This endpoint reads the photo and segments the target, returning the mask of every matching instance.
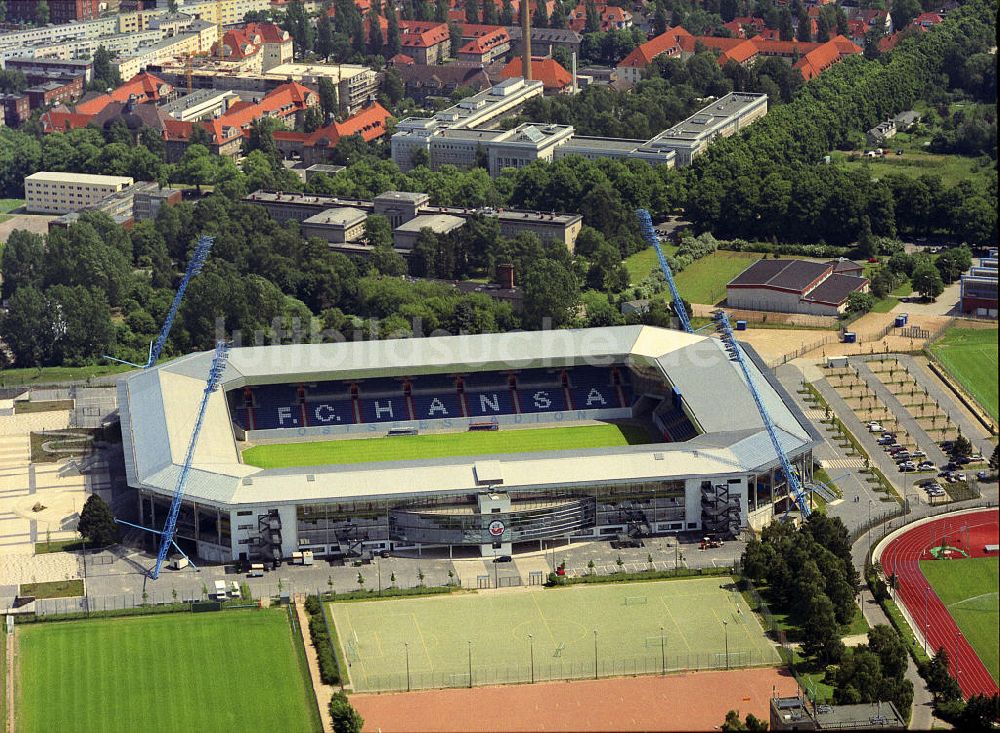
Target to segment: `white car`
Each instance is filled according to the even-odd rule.
[[[880,423],[876,422],[869,422],[867,426],[869,431],[873,433],[880,433],[884,431],[883,427]]]

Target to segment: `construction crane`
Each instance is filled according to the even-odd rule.
[[[789,495],[804,517],[809,517],[810,511],[806,489],[802,486],[797,475],[780,443],[775,426],[769,415],[741,348],[736,340],[726,313],[721,309],[713,312],[713,319],[720,337],[731,360],[739,365],[777,456],[786,479]]]
[[[683,330],[688,333],[694,333],[687,311],[673,277],[671,269],[661,247],[659,237],[654,230],[649,212],[645,208],[640,208],[636,211],[639,221],[640,229],[643,237],[649,245],[653,247],[657,255],[660,267],[672,295],[674,309]]]
[[[161,534],[161,542],[155,564],[149,575],[151,579],[156,580],[171,546],[175,547],[183,555],[187,557],[176,543],[175,536],[177,521],[185,488],[190,472],[198,440],[211,394],[216,391],[227,362],[229,347],[224,341],[219,341],[216,345],[215,353],[210,368],[194,427],[173,496],[166,522]]]
[[[200,272],[209,254],[214,243],[214,237],[203,235],[199,239],[174,298],[158,337],[150,346],[150,353],[147,361],[144,366],[106,355],[103,357],[116,362],[143,369],[147,369],[153,366],[159,359],[177,314],[181,301],[192,278]]]

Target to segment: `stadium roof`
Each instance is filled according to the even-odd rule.
[[[211,395],[186,492],[193,500],[212,504],[267,503],[279,504],[365,497],[477,491],[476,462],[498,460],[505,487],[590,485],[609,482],[720,475],[762,470],[778,462],[741,373],[715,338],[644,326],[622,327],[338,343],[233,348],[219,390]],[[578,450],[263,470],[240,462],[224,391],[251,385],[543,367],[620,363],[630,361],[660,370],[680,394],[704,433],[688,442]],[[193,426],[212,353],[202,351],[128,377],[118,385],[128,484],[169,495],[174,489]],[[755,367],[757,384],[787,452],[810,446],[817,438],[786,394]]]

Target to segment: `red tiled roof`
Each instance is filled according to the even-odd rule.
[[[459,53],[474,54],[483,54],[488,52],[500,45],[510,42],[510,38],[506,28],[498,27],[485,34],[476,36],[466,43],[459,49]]]
[[[334,147],[342,138],[357,134],[361,136],[366,142],[370,142],[384,135],[386,131],[386,124],[391,115],[381,104],[374,103],[341,122],[334,122],[309,134],[305,141],[305,145],[310,147],[319,146]]]
[[[572,84],[572,75],[553,58],[533,58],[531,63],[532,79],[543,81],[544,89],[563,89]],[[522,64],[521,56],[516,56],[501,70],[501,78],[523,77]]]
[[[719,56],[718,60],[721,66],[731,60],[738,64],[742,64],[758,55],[760,49],[755,42],[751,40],[744,40],[730,48],[722,51]]]
[[[111,94],[112,100],[126,102],[133,93],[141,101],[160,101],[162,92],[167,95],[172,91],[173,87],[162,79],[148,72],[142,72],[137,74],[117,88]]]
[[[844,36],[838,36],[805,54],[799,61],[794,64],[794,68],[798,69],[806,81],[815,78],[832,65],[840,60],[845,56],[859,53],[863,50]]]
[[[76,129],[85,128],[90,122],[92,115],[72,112],[65,107],[60,106],[46,112],[41,117],[44,132],[48,133],[61,131],[69,129]]]
[[[263,43],[274,44],[281,44],[292,40],[290,34],[279,26],[272,23],[248,23],[245,27],[246,33],[250,36],[259,36]]]
[[[619,67],[644,68],[648,66],[655,57],[666,54],[670,56],[678,55],[682,50],[678,38],[691,35],[683,27],[677,26],[633,49],[617,66]]]
[[[769,40],[762,38],[755,38],[754,41],[763,55],[785,56],[789,57],[797,55],[802,56],[820,47],[822,44],[810,42],[800,42],[796,40],[787,41],[775,40]]]
[[[622,8],[601,3],[594,5],[599,16],[600,31],[605,31],[626,26],[631,23],[632,14]],[[580,3],[571,12],[567,25],[571,30],[582,32],[586,26],[586,3]]]
[[[110,94],[103,94],[82,101],[74,106],[74,111],[81,114],[92,115],[96,114],[105,108],[111,102],[115,101]]]
[[[235,60],[243,59],[256,54],[259,50],[259,44],[263,40],[261,36],[241,29],[230,29],[222,36],[222,55],[224,59]],[[219,53],[219,42],[212,43],[211,54],[216,57]]]
[[[450,34],[447,24],[443,23],[409,20],[399,20],[398,24],[400,33],[400,45],[405,48],[427,48],[450,41]]]
[[[410,56],[400,53],[390,58],[387,63],[393,66],[406,66],[415,64],[415,60]]]
[[[939,14],[931,12],[923,12],[914,19],[913,25],[928,26],[936,25],[944,21],[943,19]]]

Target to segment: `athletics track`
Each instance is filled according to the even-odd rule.
[[[915,624],[928,625],[930,629],[917,629],[918,634],[927,633],[928,653],[945,646],[952,663],[952,673],[957,679],[966,698],[978,693],[989,695],[997,694],[998,686],[958,627],[945,606],[933,590],[924,593],[929,584],[920,570],[919,561],[933,559],[930,550],[943,544],[962,550],[970,557],[983,557],[985,544],[997,544],[1000,533],[997,509],[944,517],[922,524],[902,533],[887,545],[881,555],[882,570],[887,577],[895,574],[897,578],[896,599],[902,601]]]

